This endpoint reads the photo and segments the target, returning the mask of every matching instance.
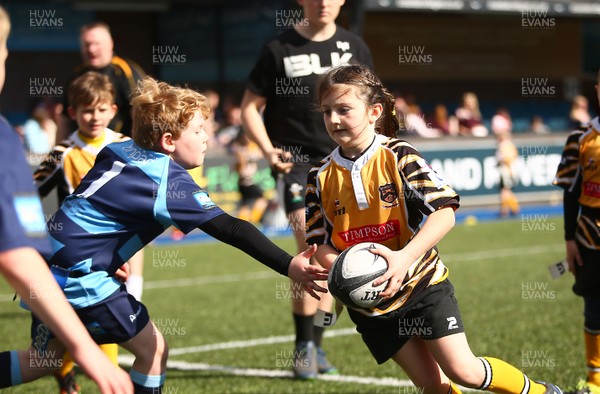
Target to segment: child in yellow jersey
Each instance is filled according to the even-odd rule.
[[[94,164],[97,154],[108,144],[125,140],[130,138],[106,128],[118,109],[114,103],[114,88],[107,76],[90,71],[75,79],[68,89],[69,106],[68,111],[70,116],[77,122],[78,130],[73,133],[65,140],[56,146],[34,173],[34,178],[39,192],[42,197],[46,196],[56,187],[58,191],[59,204],[63,201],[65,197],[72,193]],[[61,388],[61,394],[71,394],[79,392],[79,388],[74,379],[74,364],[69,353],[66,352],[62,370],[55,375]],[[109,358],[117,365],[118,348],[116,344],[100,345]],[[131,259],[138,259],[143,260],[143,252],[141,251]]]
[[[345,249],[360,242],[376,242],[388,246],[391,251],[373,249],[373,253],[383,256],[388,262],[388,271],[374,282],[375,286],[389,280],[387,287],[380,294],[383,302],[370,309],[348,309],[350,315],[367,346],[379,364],[391,358],[402,367],[419,390],[425,393],[460,393],[456,384],[471,388],[501,393],[520,393],[524,394],[563,393],[555,385],[533,381],[516,368],[501,360],[489,357],[476,357],[469,348],[453,287],[447,278],[449,272],[441,260],[436,245],[455,223],[454,211],[459,207],[459,196],[434,172],[416,149],[408,143],[394,138],[399,127],[394,111],[394,98],[370,70],[362,65],[349,65],[330,69],[317,84],[317,100],[323,112],[327,132],[339,146],[308,174],[306,198],[306,242],[318,246],[314,256],[324,268],[330,268],[335,258]],[[425,214],[428,218],[420,225]]]
[[[578,383],[572,394],[600,394],[600,163],[600,117],[595,117],[585,130],[577,129],[568,136],[557,171],[554,184],[564,189],[563,197],[564,217],[564,235],[566,250],[566,260],[570,271],[576,278],[572,289],[575,294],[583,298],[584,308],[584,340],[587,377]],[[600,71],[599,69],[595,89],[600,100]]]

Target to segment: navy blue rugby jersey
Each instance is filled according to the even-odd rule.
[[[33,182],[32,172],[26,161],[22,145],[16,133],[9,124],[4,117],[0,116],[0,156],[4,162],[0,167],[0,251],[3,252],[22,247],[33,247],[41,253],[48,253],[50,248],[45,227],[45,217],[39,197]]]
[[[187,171],[164,154],[144,149],[129,141],[110,144],[100,152],[93,168],[89,171],[73,194],[67,197],[60,208],[47,224],[53,246],[53,253],[50,257],[50,263],[78,273],[70,275],[64,292],[74,307],[83,307],[102,300],[114,292],[121,285],[112,276],[118,268],[139,250],[172,225],[185,233],[224,213],[194,181]]]

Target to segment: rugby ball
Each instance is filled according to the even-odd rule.
[[[379,293],[385,289],[387,281],[378,286],[373,286],[373,282],[384,273],[387,271],[388,265],[386,260],[381,256],[371,253],[370,249],[391,250],[382,244],[370,242],[366,242],[357,244],[348,248],[338,255],[331,268],[328,277],[328,289],[331,294],[347,306],[353,308],[373,308],[383,300],[379,297]]]

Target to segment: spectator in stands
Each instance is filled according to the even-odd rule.
[[[489,134],[488,129],[484,126],[481,111],[480,113],[478,98],[476,94],[472,92],[466,92],[463,94],[461,106],[457,108],[456,115],[459,125],[459,134],[465,136],[485,137]]]
[[[430,125],[425,122],[424,116],[419,107],[414,102],[410,104],[401,96],[397,94],[395,96],[395,103],[396,115],[398,118],[400,126],[399,133],[401,135],[415,135],[427,138],[433,138],[441,136],[439,130],[433,129]]]
[[[429,122],[430,127],[436,130],[438,130],[441,135],[447,135],[454,136],[458,135],[458,119],[454,116],[449,116],[447,108],[445,105],[440,103],[435,106]]]
[[[588,99],[582,95],[578,95],[573,98],[570,114],[570,130],[586,130],[591,118],[589,111],[588,104]]]
[[[542,117],[538,115],[532,117],[530,125],[530,128],[533,133],[541,135],[550,133],[550,129],[548,125],[545,124]]]
[[[231,142],[238,137],[241,132],[242,125],[241,114],[241,107],[237,104],[231,104],[226,107],[225,112],[225,122],[224,126],[217,131],[216,135],[216,139],[219,145],[223,147],[228,147]]]
[[[509,111],[505,108],[499,108],[496,113],[492,118],[491,124],[491,128],[494,134],[497,135],[501,133],[512,133],[512,120]]]
[[[221,128],[222,125],[219,107],[220,101],[220,94],[216,91],[211,89],[207,89],[203,93],[208,100],[209,105],[211,109],[209,116],[205,124],[205,129],[209,137],[208,147],[209,149],[218,146],[218,142],[216,138],[217,131]]]
[[[38,164],[52,148],[56,140],[57,126],[53,118],[53,104],[45,100],[41,100],[34,104],[30,117],[22,126],[23,141],[25,148],[28,153],[30,158],[30,163]]]

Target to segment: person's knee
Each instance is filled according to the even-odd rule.
[[[160,349],[161,359],[161,365],[163,369],[163,370],[167,368],[166,367],[168,356],[169,350],[168,343],[164,339],[164,337],[162,342],[163,344],[161,351]]]
[[[480,387],[484,379],[483,372],[483,368],[482,363],[475,359],[477,362],[467,360],[460,362],[454,362],[451,364],[443,367],[444,372],[452,382],[470,388],[476,388]]]

